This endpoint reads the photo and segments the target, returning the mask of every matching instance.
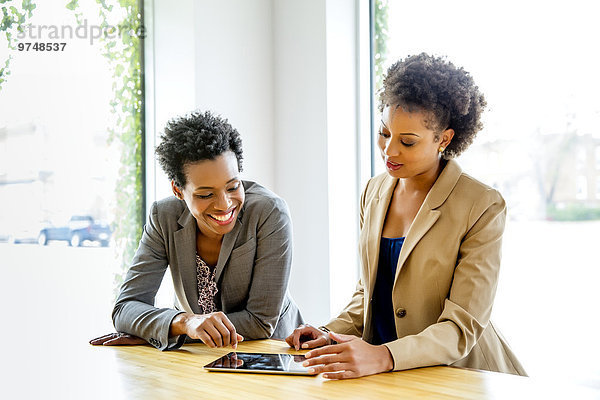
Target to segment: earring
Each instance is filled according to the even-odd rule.
[[[439,152],[441,153],[446,149],[444,147],[439,147]]]

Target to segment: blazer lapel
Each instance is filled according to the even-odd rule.
[[[440,212],[441,211],[428,209],[427,204],[425,200],[411,225],[403,243],[399,257],[395,275],[395,283],[397,280],[401,269],[410,254],[416,245],[439,218]]]
[[[369,208],[365,214],[367,219],[363,225],[367,229],[366,236],[368,241],[366,248],[369,269],[368,270],[368,288],[369,294],[373,293],[376,278],[379,255],[380,241],[386,215],[397,181],[397,179],[387,177],[380,187],[377,195],[369,204]]]
[[[443,204],[454,188],[462,172],[458,164],[453,160],[449,160],[438,178],[427,195],[407,233],[405,240],[400,253],[395,276],[396,283],[401,269],[416,245],[431,228],[439,218],[441,213],[437,208]]]
[[[244,205],[239,214],[235,225],[232,231],[224,235],[219,254],[218,261],[216,268],[215,275],[215,281],[219,282],[221,276],[225,266],[230,256],[239,234],[243,227],[242,218],[245,207]]]
[[[225,267],[233,250],[233,248],[236,242],[237,238],[243,227],[243,216],[246,208],[246,204],[244,204],[238,215],[236,223],[232,231],[224,235],[218,258],[215,274],[215,281],[218,283]],[[246,193],[248,192],[249,187],[253,185],[253,182],[242,181],[243,186]]]
[[[179,218],[178,223],[182,228],[174,233],[174,240],[176,251],[179,270],[185,295],[185,299],[188,302],[187,307],[195,313],[199,313],[198,298],[197,276],[196,265],[196,222],[186,206],[184,213]],[[185,307],[187,305],[181,304]]]
[[[368,301],[364,317],[364,323],[363,338],[370,341],[372,337],[372,311],[371,302],[376,279],[379,256],[380,241],[386,215],[397,181],[397,179],[387,176],[381,184],[377,192],[369,202],[364,214],[365,218],[363,225],[364,235],[367,242],[365,246],[366,258],[366,271],[365,271],[367,282],[363,282],[365,285],[365,297]]]

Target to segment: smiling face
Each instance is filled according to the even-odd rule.
[[[186,184],[183,188],[179,188],[172,182],[173,193],[179,198],[185,201],[188,208],[196,220],[198,228],[203,235],[213,239],[219,239],[234,228],[236,220],[245,200],[245,193],[239,175],[238,164],[235,154],[231,151],[227,151],[213,160],[205,160],[185,165]]]
[[[383,111],[378,140],[378,146],[387,171],[390,176],[397,178],[410,178],[437,174],[440,163],[440,149],[448,146],[454,134],[452,128],[439,133],[437,140],[435,131],[427,127],[436,124],[426,124],[427,113],[421,112],[408,112],[399,106],[386,106]]]

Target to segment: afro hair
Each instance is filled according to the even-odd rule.
[[[379,110],[383,111],[386,106],[399,106],[409,112],[424,112],[430,116],[432,120],[426,122],[429,128],[436,132],[435,139],[439,140],[441,132],[447,129],[453,129],[455,133],[451,142],[444,152],[442,157],[449,159],[458,156],[472,143],[476,135],[482,128],[481,116],[487,104],[483,95],[479,90],[470,74],[462,68],[458,68],[444,58],[421,53],[421,54],[408,57],[393,64],[388,70],[383,82],[383,86],[379,96]]]
[[[185,186],[187,182],[184,168],[188,164],[206,160],[213,160],[227,151],[231,151],[236,155],[239,171],[242,171],[242,142],[238,131],[231,126],[226,119],[214,115],[207,111],[205,112],[196,111],[185,116],[174,118],[168,122],[161,138],[162,142],[155,148],[158,161],[168,178],[174,181],[175,185],[181,188]]]

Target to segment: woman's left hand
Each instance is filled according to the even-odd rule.
[[[355,378],[393,370],[393,359],[387,347],[383,345],[372,345],[355,336],[338,334],[330,332],[330,338],[339,343],[312,350],[305,355],[307,359],[302,365],[311,366],[309,372],[316,374],[323,372],[323,377],[330,379],[340,379]]]

